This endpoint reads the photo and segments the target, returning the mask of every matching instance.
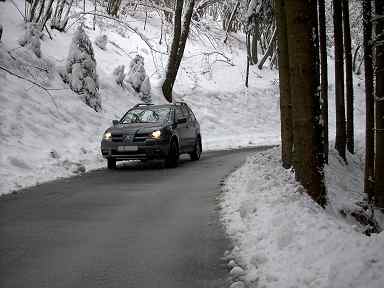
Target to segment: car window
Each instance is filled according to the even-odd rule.
[[[194,114],[190,108],[190,107],[186,105],[186,107],[190,115],[192,121],[196,121],[196,118]]]
[[[182,118],[185,118],[186,116],[180,106],[177,106],[176,109],[176,119],[178,120]]]
[[[154,109],[134,109],[127,112],[125,116],[121,119],[120,123],[124,124],[137,123],[154,123],[158,122],[169,121],[171,118],[171,109],[169,108],[158,108]]]

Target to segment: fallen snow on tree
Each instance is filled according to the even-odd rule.
[[[129,67],[130,69],[128,73],[125,81],[126,85],[130,85],[136,92],[140,93],[141,100],[147,103],[151,102],[150,92],[151,88],[149,77],[147,75],[144,66],[144,58],[140,55],[136,55],[132,60]]]
[[[282,168],[280,152],[280,147],[263,152],[260,152],[248,158],[245,165],[231,175],[226,182],[222,203],[222,215],[227,231],[232,238],[236,246],[231,256],[247,270],[244,278],[250,287],[265,287],[282,288],[291,287],[336,288],[358,287],[381,288],[384,282],[384,253],[384,232],[367,237],[361,231],[361,227],[344,220],[331,209],[322,209],[305,193],[303,187],[297,183],[293,171]],[[349,181],[360,173],[360,169],[351,170],[348,166],[343,169],[337,165],[327,166],[327,186],[330,195],[345,195],[349,192],[355,195],[343,199],[343,206],[356,200],[356,191],[360,187],[352,187],[354,182]],[[335,207],[340,206],[335,197],[331,197],[329,205]],[[330,153],[330,163],[337,161],[335,153]]]
[[[101,97],[100,97],[98,80],[96,72],[96,62],[93,49],[92,44],[84,30],[82,25],[80,25],[72,40],[72,42],[67,60],[66,69],[65,74],[63,76],[64,81],[69,83],[72,90],[80,95],[82,101],[92,108],[96,111],[101,111]]]
[[[41,26],[39,24],[33,23],[26,23],[26,26],[25,33],[21,39],[19,39],[19,44],[24,47],[28,47],[33,51],[36,56],[40,58],[41,56],[41,44],[40,39],[43,35],[40,30],[41,30]]]

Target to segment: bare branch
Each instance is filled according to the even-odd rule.
[[[94,16],[106,18],[117,22],[118,23],[124,26],[131,31],[137,34],[145,43],[150,49],[160,54],[167,55],[168,55],[168,53],[155,49],[152,45],[144,35],[138,31],[138,29],[131,26],[125,22],[121,20],[111,16],[99,13],[89,12],[79,12],[81,13],[77,13],[77,15],[92,15]]]

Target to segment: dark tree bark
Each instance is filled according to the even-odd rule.
[[[375,75],[376,91],[375,113],[376,117],[375,142],[376,147],[375,152],[375,187],[374,189],[375,205],[383,210],[384,206],[384,21],[383,17],[384,13],[384,2],[381,0],[375,0],[375,16],[376,20],[375,27]]]
[[[240,4],[240,0],[239,2],[238,0],[234,7],[232,11],[231,15],[227,23],[228,23],[226,27],[226,36],[224,40],[224,42],[225,44],[228,38],[228,35],[231,29],[232,24],[234,20],[236,13],[237,10]]]
[[[355,50],[353,58],[353,59],[352,63],[353,62],[352,66],[353,68],[353,72],[355,72],[355,74],[357,69],[356,65],[357,66],[356,64],[358,53],[361,47],[359,46],[361,45],[358,45]]]
[[[162,86],[162,90],[165,98],[170,102],[172,102],[172,92],[174,84],[181,61],[182,60],[185,47],[189,32],[190,24],[193,12],[195,2],[194,0],[190,0],[185,14],[182,28],[181,24],[181,20],[184,1],[182,0],[177,0],[176,5],[174,21],[174,35],[173,39],[166,73],[166,77]]]
[[[342,6],[340,0],[333,0],[333,7],[334,11],[333,15],[334,25],[335,58],[335,88],[336,96],[335,94],[336,102],[336,136],[335,147],[341,157],[346,161],[346,132],[345,113],[344,90],[344,81],[343,46],[343,40],[342,17]]]
[[[288,42],[287,33],[285,0],[276,0],[276,15],[278,31],[278,51],[279,73],[280,97],[280,106],[281,128],[281,143],[282,163],[284,168],[288,168],[292,166],[292,153],[293,141],[291,101],[290,89],[289,68]]]
[[[349,15],[349,0],[342,0],[343,16],[344,45],[345,63],[345,70],[346,93],[346,114],[347,118],[346,125],[346,143],[348,151],[353,154],[354,152],[354,108],[353,83],[353,77],[352,56],[351,37]]]
[[[265,53],[260,61],[258,65],[258,69],[262,69],[264,64],[268,57],[268,56],[272,56],[273,51],[276,44],[275,43],[276,38],[277,34],[277,30],[276,27],[273,33],[269,42],[268,47]]]
[[[256,21],[255,26],[252,32],[251,51],[251,65],[256,65],[258,61],[258,56],[257,52],[258,52],[257,46],[258,38],[258,21],[257,23]]]
[[[290,82],[293,122],[294,167],[296,177],[306,189],[308,194],[321,205],[325,206],[326,200],[326,195],[324,182],[322,153],[323,147],[321,140],[322,131],[320,117],[319,73],[319,69],[317,29],[317,2],[312,0],[286,0],[286,8],[288,47],[290,74]]]
[[[374,175],[374,106],[373,83],[372,37],[372,22],[371,24],[372,13],[371,0],[363,0],[363,12],[364,46],[364,55],[365,77],[366,110],[366,132],[365,140],[366,142],[365,159],[364,191],[370,200],[372,199],[373,195],[374,181],[373,183]]]
[[[328,163],[329,140],[328,125],[328,70],[327,57],[326,34],[326,28],[325,5],[325,0],[319,0],[318,6],[319,8],[319,31],[320,53],[321,77],[321,88],[322,110],[322,116],[324,124],[324,152],[325,162]]]

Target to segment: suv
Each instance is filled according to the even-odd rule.
[[[101,150],[103,157],[107,159],[108,169],[114,169],[116,166],[116,161],[129,160],[164,159],[166,167],[176,167],[178,164],[179,155],[185,153],[190,155],[191,160],[199,160],[202,150],[200,126],[193,113],[186,103],[182,102],[178,102],[174,104],[157,105],[149,104],[138,104],[126,112],[124,116],[119,120],[113,120],[113,125],[105,131],[101,144]]]

